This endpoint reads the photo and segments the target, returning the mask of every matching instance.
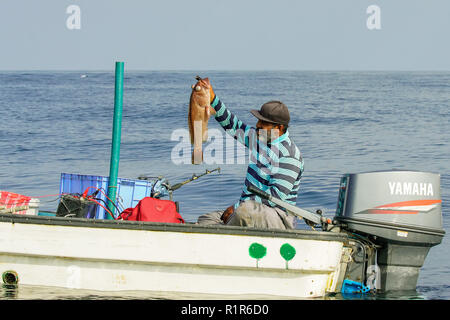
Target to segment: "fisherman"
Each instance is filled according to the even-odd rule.
[[[303,160],[300,151],[289,135],[288,127],[290,119],[289,111],[285,104],[280,101],[270,101],[262,105],[260,109],[250,111],[258,120],[255,128],[245,124],[226,108],[224,103],[216,96],[210,83],[211,106],[216,110],[215,118],[224,130],[249,149],[250,157],[244,188],[239,201],[225,210],[220,210],[205,214],[198,218],[198,224],[206,225],[221,224],[237,226],[243,226],[259,228],[294,229],[294,217],[286,213],[285,209],[266,199],[260,197],[248,191],[247,187],[251,185],[271,195],[292,205],[296,205],[296,201],[303,169]]]

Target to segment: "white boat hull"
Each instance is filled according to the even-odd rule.
[[[0,273],[11,270],[18,274],[19,284],[105,291],[135,291],[140,290],[221,295],[261,295],[299,298],[320,297],[335,291],[344,271],[341,262],[344,250],[342,234],[308,231],[265,231],[234,227],[204,227],[196,225],[177,225],[135,222],[97,221],[93,225],[92,220],[40,217],[20,217],[12,215],[1,215],[0,222]]]

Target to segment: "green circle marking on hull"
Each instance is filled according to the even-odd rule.
[[[286,260],[286,269],[288,269],[288,261],[292,260],[294,257],[296,253],[296,251],[294,247],[287,243],[284,243],[280,248],[280,253],[282,257]]]
[[[249,254],[252,258],[256,259],[256,267],[258,267],[258,261],[265,256],[267,252],[267,248],[264,246],[258,243],[252,243],[249,248]]]

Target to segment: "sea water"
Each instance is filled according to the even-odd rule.
[[[441,188],[443,204],[443,227],[448,233],[450,221],[449,203],[450,197],[450,72],[378,72],[296,71],[265,72],[129,71],[125,69],[121,148],[120,154],[119,177],[135,179],[141,175],[166,177],[172,184],[183,181],[208,169],[221,168],[220,174],[213,173],[187,184],[174,192],[174,200],[180,202],[180,212],[186,221],[195,221],[200,214],[227,207],[238,200],[244,183],[248,159],[238,153],[239,148],[226,143],[226,136],[214,118],[208,123],[212,138],[203,148],[215,142],[223,145],[222,156],[215,151],[205,155],[207,162],[196,166],[189,164],[190,155],[173,152],[182,145],[183,134],[187,133],[187,115],[190,91],[196,75],[209,78],[217,95],[243,122],[253,125],[257,122],[250,112],[270,100],[281,100],[288,106],[291,117],[289,129],[290,135],[301,151],[305,167],[297,202],[298,206],[308,210],[321,209],[328,218],[335,214],[340,176],[347,173],[397,169],[427,171],[441,174]],[[109,168],[114,102],[114,70],[105,71],[53,72],[0,72],[0,189],[35,197],[41,196],[41,210],[57,211],[60,173],[71,173],[108,176]],[[450,299],[449,255],[450,241],[446,235],[441,244],[431,249],[421,270],[416,291],[376,295],[375,299]],[[132,292],[118,294],[20,285],[17,289],[0,288],[0,299],[175,299],[196,298],[191,295]],[[334,299],[348,299],[337,294]]]

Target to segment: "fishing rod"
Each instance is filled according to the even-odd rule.
[[[287,213],[302,219],[310,226],[312,227],[317,224],[322,225],[322,230],[327,231],[329,225],[334,223],[330,219],[323,216],[321,210],[319,210],[315,213],[305,210],[293,205],[272,196],[272,195],[265,192],[259,189],[252,185],[248,186],[248,191],[249,191],[278,205],[286,209]]]
[[[210,170],[206,169],[204,173],[198,175],[194,173],[191,178],[179,183],[174,184],[176,185],[171,186],[168,180],[161,176],[155,177],[150,177],[141,175],[138,179],[142,180],[146,180],[157,179],[152,188],[152,197],[157,198],[161,196],[161,191],[159,191],[153,192],[153,187],[157,184],[155,183],[160,182],[160,185],[166,189],[169,193],[169,199],[172,200],[172,193],[184,185],[188,183],[198,179],[203,176],[214,172],[216,171],[220,174],[220,167],[217,168],[212,170]]]
[[[212,170],[206,170],[203,174],[197,175],[194,173],[191,178],[184,181],[176,184],[172,186],[168,185],[168,189],[169,191],[173,191],[176,190],[182,186],[199,178],[203,176],[211,173],[215,171],[219,171],[217,172],[220,173],[220,167],[217,168]]]

